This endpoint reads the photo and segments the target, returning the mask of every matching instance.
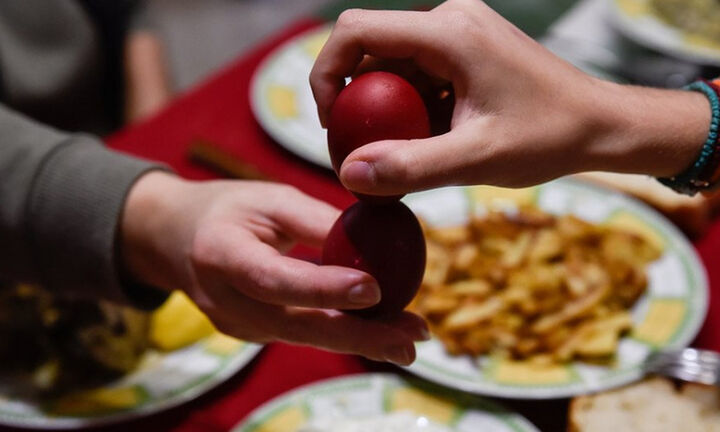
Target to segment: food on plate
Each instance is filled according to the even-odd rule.
[[[720,43],[720,3],[716,0],[651,0],[651,6],[658,15],[670,24],[692,34],[697,35],[715,42]]]
[[[381,302],[370,308],[352,312],[365,316],[385,316],[399,313],[407,306],[415,295],[421,283],[425,266],[425,243],[422,230],[416,217],[403,203],[399,202],[377,205],[359,201],[344,211],[332,227],[325,242],[322,255],[322,264],[327,265],[335,265],[355,268],[367,272],[377,280],[382,293]]]
[[[110,304],[59,298],[38,287],[29,285],[13,285],[0,289],[0,362],[3,381],[19,380],[25,383],[25,391],[40,395],[53,395],[72,389],[85,388],[103,383],[120,376],[136,367],[149,345],[148,334],[149,317],[146,313]]]
[[[332,107],[327,124],[328,134],[328,145],[333,167],[338,174],[346,157],[355,149],[371,142],[394,139],[415,139],[430,137],[430,124],[427,110],[420,95],[412,85],[402,78],[392,73],[378,71],[366,73],[354,79],[341,91]],[[358,195],[359,198],[387,201],[399,199],[399,196],[382,198]]]
[[[314,420],[310,423],[300,428],[297,432],[366,432],[370,431],[375,432],[451,432],[448,427],[438,424],[423,416],[419,416],[413,413],[406,411],[400,411],[382,415],[363,418],[327,418]]]
[[[602,172],[590,172],[575,175],[576,178],[620,191],[639,199],[652,206],[671,220],[690,236],[698,236],[704,233],[720,208],[720,195],[706,196],[698,194],[693,197],[676,193],[655,180],[654,178],[643,175]]]
[[[671,381],[664,378],[656,377],[622,388],[599,394],[577,397],[571,403],[569,415],[569,431],[574,432],[674,432],[678,431],[691,432],[705,432],[720,431],[720,392],[714,387],[688,383],[678,387]]]
[[[153,346],[165,351],[170,351],[184,347],[214,333],[215,329],[210,321],[182,291],[174,291],[165,303],[152,314],[150,320],[150,340]]]
[[[110,303],[62,298],[34,285],[8,285],[0,288],[0,381],[13,383],[4,390],[5,395],[17,393],[27,396],[52,397],[101,386],[134,370],[141,365],[145,356],[154,350],[171,351],[191,344],[215,332],[209,321],[183,293],[175,292],[156,312],[148,313]]]
[[[515,212],[490,211],[462,226],[425,229],[427,240],[427,267],[421,288],[411,308],[427,319],[432,331],[442,341],[449,354],[476,356],[486,354],[549,365],[578,359],[599,361],[609,360],[616,350],[620,336],[632,329],[630,310],[647,288],[646,266],[662,254],[656,245],[637,234],[608,226],[591,224],[572,215],[554,216],[528,205],[522,206]]]

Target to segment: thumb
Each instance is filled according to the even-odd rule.
[[[358,148],[347,157],[341,166],[340,179],[346,188],[357,193],[377,195],[395,195],[449,185],[474,183],[483,152],[483,146],[475,128],[470,128],[465,125],[445,134],[425,139],[409,140],[390,140],[374,142]]]

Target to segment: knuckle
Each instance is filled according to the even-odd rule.
[[[278,285],[271,271],[264,266],[253,266],[255,267],[248,270],[248,278],[250,283],[244,284],[244,292],[257,300],[264,301],[272,300],[272,293],[278,289]]]
[[[453,27],[459,32],[466,34],[475,34],[478,28],[478,23],[468,14],[464,12],[460,11],[447,11],[447,17],[448,21],[452,23]]]
[[[300,190],[296,187],[292,185],[278,183],[280,184],[273,184],[271,188],[269,188],[270,194],[272,198],[280,203],[284,203],[287,199],[296,197],[301,194]]]
[[[387,167],[384,180],[392,182],[397,181],[406,182],[414,180],[416,167],[418,166],[417,160],[412,152],[400,151],[394,151],[389,153],[386,161]]]
[[[281,184],[279,187],[283,195],[299,195],[302,193],[301,192],[296,186],[288,184]]]
[[[344,11],[340,14],[337,20],[336,27],[341,30],[350,30],[358,28],[360,25],[364,15],[364,11],[360,9],[355,8],[351,8]]]
[[[189,253],[189,257],[192,267],[199,269],[206,269],[214,267],[217,260],[217,243],[214,239],[214,234],[213,230],[202,226],[202,223],[201,226],[196,232],[193,238]]]
[[[316,285],[312,285],[309,289],[309,296],[312,300],[313,304],[318,308],[328,308],[332,306],[332,302],[325,290],[321,287]]]

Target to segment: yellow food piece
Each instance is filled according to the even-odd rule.
[[[143,394],[141,390],[135,387],[124,387],[122,388],[103,388],[82,392],[70,394],[62,397],[55,403],[51,410],[54,415],[69,416],[98,415],[96,414],[107,413],[131,408],[142,402]]]
[[[410,411],[427,417],[433,421],[442,424],[450,424],[456,413],[457,407],[452,403],[448,401],[413,388],[401,388],[393,393],[391,399],[391,409],[394,411]]]
[[[633,233],[640,236],[658,251],[662,251],[665,247],[665,240],[659,232],[658,232],[636,216],[626,212],[618,212],[609,219],[604,225],[623,231]]]
[[[306,414],[298,407],[293,406],[283,410],[276,414],[270,419],[262,424],[259,428],[254,429],[255,432],[294,432],[306,422]]]
[[[230,336],[217,332],[208,337],[206,344],[206,349],[213,353],[221,355],[227,355],[231,354],[241,347],[245,343]]]
[[[150,322],[150,339],[152,344],[159,349],[169,351],[184,347],[214,333],[215,329],[209,320],[185,294],[180,291],[174,291],[165,303],[156,311],[152,314]]]
[[[680,326],[687,312],[686,304],[682,300],[670,299],[663,299],[661,300],[655,300],[650,304],[644,321],[637,326],[634,331],[633,336],[646,342],[659,346],[670,340]]]
[[[651,10],[650,5],[648,0],[615,0],[622,11],[629,16],[634,17],[645,15],[649,14]]]
[[[572,375],[568,367],[556,364],[547,364],[537,363],[529,360],[519,361],[515,361],[503,359],[495,366],[493,376],[497,381],[512,384],[555,384],[568,382],[572,379]]]
[[[306,54],[312,59],[316,59],[323,47],[327,41],[330,35],[331,29],[326,29],[311,36],[307,38],[304,42],[302,47]]]
[[[491,186],[478,186],[470,189],[470,194],[475,201],[483,204],[490,209],[495,209],[504,208],[509,205],[526,206],[532,205],[535,201],[537,196],[537,188],[510,189]]]
[[[281,85],[274,84],[269,86],[267,93],[268,101],[271,112],[279,119],[285,119],[296,118],[299,114],[296,94],[293,88]]]

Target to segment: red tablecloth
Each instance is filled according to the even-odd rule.
[[[202,138],[230,151],[274,179],[292,184],[310,194],[342,207],[351,202],[352,198],[329,172],[315,167],[284,151],[267,136],[253,118],[249,103],[249,81],[260,61],[281,42],[320,23],[309,20],[296,23],[286,31],[246,55],[224,71],[176,101],[167,109],[151,120],[123,131],[109,138],[108,144],[115,149],[167,163],[183,176],[194,179],[207,179],[215,177],[213,173],[190,163],[186,156],[187,147],[193,139]],[[228,430],[255,408],[269,399],[297,386],[321,379],[346,374],[387,368],[350,356],[332,354],[310,349],[272,343],[249,368],[217,390],[191,404],[120,429],[126,430],[130,427],[147,430],[215,431]],[[566,401],[545,402],[512,402],[511,405],[533,420],[543,430],[561,430]],[[720,290],[720,220],[696,245],[708,270],[711,286]],[[712,296],[708,319],[696,342],[697,346],[720,350],[720,317],[720,296]]]

